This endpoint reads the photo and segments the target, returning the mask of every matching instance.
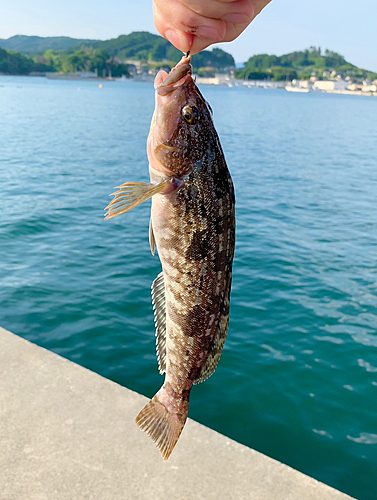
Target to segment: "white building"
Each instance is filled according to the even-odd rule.
[[[348,90],[353,91],[357,91],[361,90],[362,86],[361,84],[353,83],[348,86]]]
[[[224,82],[220,80],[220,78],[216,76],[214,77],[202,77],[196,76],[195,80],[197,84],[216,85],[221,85],[225,84]]]
[[[343,90],[347,90],[348,86],[349,85],[347,81],[343,80],[335,80],[337,81],[329,80],[318,80],[314,83],[313,88],[316,90],[326,91]]]
[[[364,92],[377,92],[377,85],[372,84],[370,85],[363,85],[361,89]]]

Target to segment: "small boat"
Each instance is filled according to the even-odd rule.
[[[308,93],[309,91],[309,89],[307,88],[290,85],[286,85],[288,86],[285,86],[285,89],[290,92]]]

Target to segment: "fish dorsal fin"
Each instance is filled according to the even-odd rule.
[[[204,381],[211,376],[214,372],[220,359],[223,348],[225,341],[228,329],[229,315],[222,317],[220,321],[220,325],[211,350],[208,355],[207,360],[205,364],[202,368],[198,377],[193,383],[196,385]]]
[[[154,281],[152,285],[152,300],[156,331],[156,348],[159,370],[160,374],[165,373],[166,369],[166,318],[165,295],[164,275],[162,271]]]
[[[149,234],[149,239],[151,251],[151,252],[154,257],[155,251],[155,244],[156,246],[155,240],[152,223],[152,219],[150,219]]]

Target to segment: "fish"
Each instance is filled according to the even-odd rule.
[[[117,216],[152,198],[149,238],[152,255],[157,250],[163,270],[152,283],[152,296],[156,333],[156,347],[159,372],[166,375],[163,385],[136,417],[136,423],[156,444],[164,460],[168,459],[180,436],[188,415],[191,388],[211,376],[217,367],[228,331],[230,294],[235,241],[235,197],[233,184],[219,139],[212,120],[212,111],[196,85],[192,75],[191,56],[187,53],[169,73],[160,70],[155,78],[155,108],[147,141],[150,183],[128,182],[118,187],[105,215],[107,219]]]

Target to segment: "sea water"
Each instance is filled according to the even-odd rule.
[[[192,389],[189,417],[361,500],[376,499],[377,447],[377,98],[318,93],[296,94],[276,90],[202,86],[202,92],[214,110],[214,119],[235,185],[237,206],[237,233],[229,333],[217,371],[208,381]],[[103,210],[114,187],[127,181],[148,181],[146,141],[154,105],[153,84],[126,82],[106,82],[101,90],[97,82],[57,81],[35,78],[1,76],[0,81],[0,325],[21,336],[151,398],[164,380],[157,372],[150,284],[160,271],[159,258],[150,254],[148,235],[150,202],[108,222],[103,220]]]

